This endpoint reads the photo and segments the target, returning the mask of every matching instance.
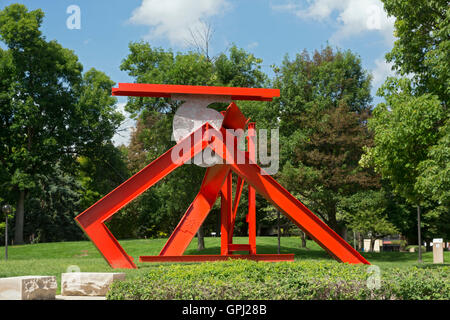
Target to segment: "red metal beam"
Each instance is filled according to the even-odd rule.
[[[103,223],[109,219],[119,210],[146,190],[170,173],[175,169],[204,149],[208,145],[208,141],[191,139],[198,134],[203,135],[210,126],[206,124],[181,141],[175,146],[141,170],[75,218],[76,221],[91,240],[112,268],[137,268],[131,259]],[[189,151],[184,154],[179,154],[180,157],[178,162],[174,162],[172,153],[175,148],[181,145],[185,145],[190,146]]]
[[[359,263],[370,264],[366,259],[335,232],[285,189],[269,175],[262,175],[262,170],[257,164],[238,164],[234,163],[230,165],[233,171],[240,176],[260,194],[268,200],[295,224],[313,239],[332,256],[340,261],[355,264]]]
[[[139,256],[139,262],[154,262],[158,263],[167,262],[197,262],[220,261],[225,261],[230,260],[241,259],[257,261],[275,262],[286,261],[294,261],[294,254],[257,254],[253,255],[193,255],[171,256]]]
[[[250,254],[256,254],[256,194],[254,189],[250,184],[248,187],[248,213],[246,219],[248,226],[248,230],[250,249]],[[248,145],[248,158],[254,163],[256,163],[256,141],[255,123],[248,123],[248,135],[247,139]]]
[[[207,95],[211,95],[230,96],[232,100],[243,100],[266,101],[272,101],[272,97],[280,97],[280,89],[256,88],[222,87],[212,86],[201,86],[179,85],[153,84],[131,83],[119,83],[119,88],[112,88],[112,96],[130,96],[153,97],[163,97],[170,98],[172,94],[184,94]]]
[[[223,165],[217,165],[207,169],[207,170],[198,194],[171,235],[159,255],[182,255],[200,227],[215,202],[227,176],[230,171],[230,167]],[[226,125],[222,124],[223,128],[234,129],[242,129],[245,125],[247,121],[235,103],[231,103],[223,114]],[[213,141],[210,146],[212,149],[217,143],[222,147],[224,143],[215,142]]]
[[[231,171],[227,177],[222,187],[221,192],[221,255],[228,255],[229,251],[228,249],[230,241],[230,226],[232,214],[232,182]]]
[[[237,212],[239,205],[240,199],[242,194],[243,188],[244,183],[242,179],[238,176],[236,188],[235,195],[233,202],[232,214],[231,218],[229,236],[229,243],[232,243],[232,239],[234,231],[236,218]]]
[[[208,168],[204,178],[199,192],[164,246],[160,253],[160,256],[173,256],[182,255],[197,232],[206,217],[209,213],[217,198],[220,190],[224,182],[230,171],[229,167],[225,165],[215,165],[215,166]]]
[[[251,250],[250,244],[229,244],[229,248],[228,248],[230,252],[239,251],[246,251],[250,252]]]

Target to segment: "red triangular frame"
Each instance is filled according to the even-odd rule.
[[[204,125],[122,184],[75,218],[77,222],[97,248],[112,268],[136,268],[133,258],[127,254],[104,224],[108,220],[120,209],[174,170],[203,150],[208,147],[213,148],[217,155],[222,155],[225,160],[225,164],[216,165],[207,169],[199,192],[162,250],[159,256],[167,261],[172,257],[181,257],[214,204],[231,170],[264,197],[331,255],[339,261],[350,263],[357,263],[370,264],[359,253],[300,202],[250,159],[248,152],[240,151],[234,143],[234,150],[228,150],[226,145],[220,138],[210,142],[205,133],[212,132],[227,139],[237,139],[226,130],[242,128],[246,125],[246,119],[235,104],[231,103],[226,112],[220,133],[207,124]],[[170,155],[182,144],[189,145],[189,152],[181,155],[181,161],[175,163]],[[245,164],[236,163],[235,158],[245,158]],[[200,134],[203,140],[192,139]],[[145,257],[141,257],[141,261],[146,261]],[[252,255],[246,256],[251,259]]]

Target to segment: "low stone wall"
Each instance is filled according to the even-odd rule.
[[[52,276],[22,276],[18,277],[0,278],[0,300],[51,300],[55,299],[57,284],[56,277]]]
[[[110,286],[114,281],[118,281],[125,280],[125,273],[92,273],[75,272],[71,273],[63,273],[61,276],[61,296],[105,296]]]

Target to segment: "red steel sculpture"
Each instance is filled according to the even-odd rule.
[[[112,268],[137,268],[132,257],[127,254],[104,224],[119,210],[174,170],[200,153],[209,148],[224,160],[222,164],[218,164],[208,167],[198,193],[158,256],[140,256],[139,262],[187,262],[210,261],[233,259],[249,259],[259,261],[292,261],[295,254],[256,254],[256,224],[255,191],[265,198],[338,261],[355,264],[359,263],[370,264],[366,259],[269,175],[255,163],[255,124],[249,122],[233,101],[223,113],[222,127],[218,130],[206,123],[179,142],[172,148],[162,155],[79,215],[75,219]],[[176,95],[196,97],[207,96],[227,97],[231,100],[271,101],[273,97],[281,95],[278,89],[220,87],[150,84],[138,84],[120,83],[118,88],[113,88],[112,92],[114,96],[163,97],[172,98]],[[221,255],[182,255],[211,210],[220,194],[221,200]],[[233,233],[239,201],[243,191],[245,181],[248,186],[248,212],[246,219],[248,226],[249,244],[233,244]],[[249,151],[241,151],[237,146],[236,136],[230,134],[228,129],[248,129],[247,145]],[[233,200],[233,174],[237,175],[237,182]],[[248,254],[232,254],[238,251],[248,251]],[[174,160],[174,152],[179,157]],[[245,159],[245,161],[236,161],[236,159]],[[233,143],[226,143],[234,139]]]

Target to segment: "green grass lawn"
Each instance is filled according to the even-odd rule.
[[[147,240],[125,240],[119,241],[129,255],[133,256],[139,269],[135,270],[110,268],[92,243],[88,241],[52,243],[46,243],[8,247],[8,261],[4,261],[4,247],[0,247],[0,277],[9,277],[25,275],[53,275],[57,277],[58,283],[58,292],[60,292],[60,275],[68,270],[73,270],[78,267],[81,272],[126,272],[128,279],[135,277],[158,265],[151,263],[137,263],[139,255],[158,255],[167,239],[149,239]],[[428,268],[438,268],[441,266],[432,264],[432,252],[423,253],[423,261],[422,265],[417,265],[417,253],[401,252],[383,252],[381,253],[363,253],[364,257],[374,265],[379,266],[382,272],[395,267],[401,268],[415,265]],[[281,238],[281,253],[295,253],[295,260],[333,260],[326,252],[313,241],[308,241],[307,248],[300,248],[300,239],[295,237]],[[220,254],[220,238],[205,238],[205,250],[197,251],[197,239],[192,241],[185,254]],[[257,237],[257,253],[277,253],[277,237]],[[447,266],[450,260],[450,252],[444,252],[444,260]],[[249,239],[236,237],[234,243],[245,243]]]

